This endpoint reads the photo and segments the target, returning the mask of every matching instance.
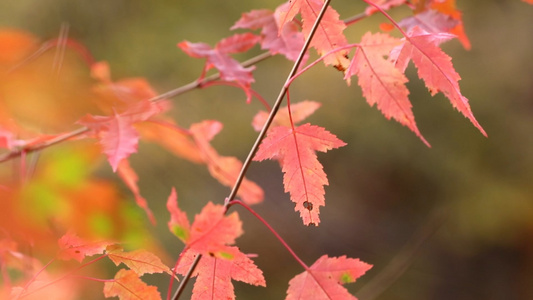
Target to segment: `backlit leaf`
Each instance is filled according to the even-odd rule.
[[[377,103],[377,107],[387,119],[393,118],[410,129],[429,147],[429,143],[424,139],[416,125],[412,110],[412,106],[408,98],[409,92],[405,84],[408,81],[404,74],[385,58],[395,46],[401,44],[400,40],[386,34],[376,33],[377,34],[366,33],[363,37],[359,47],[357,48],[352,61],[345,75],[345,79],[350,85],[350,78],[353,74],[358,76],[358,83],[363,92],[363,95],[371,106]]]
[[[327,176],[317,158],[316,151],[326,152],[326,151],[346,145],[345,143],[323,128],[309,124],[305,124],[294,128],[281,126],[273,127],[261,144],[253,160],[259,161],[267,159],[278,159],[282,168],[284,175],[284,182],[285,192],[289,192],[291,200],[295,203],[295,210],[299,211],[305,225],[318,225],[320,221],[319,216],[319,207],[325,205],[325,193],[324,186],[328,184]]]
[[[393,49],[390,58],[396,65],[400,71],[404,71],[411,59],[413,61],[418,70],[418,76],[423,79],[432,96],[441,91],[448,98],[454,107],[458,110],[466,117],[486,136],[486,134],[484,130],[475,118],[472,112],[467,98],[462,95],[458,83],[460,77],[452,65],[451,58],[442,51],[438,45],[444,41],[451,39],[453,36],[446,33],[428,33],[415,26],[408,34],[406,42]]]

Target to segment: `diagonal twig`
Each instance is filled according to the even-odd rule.
[[[269,116],[251,149],[242,167],[239,175],[235,183],[229,196],[225,200],[226,211],[232,200],[234,199],[254,156],[260,144],[271,124],[287,92],[288,88],[286,85],[297,72],[298,69],[323,16],[331,0],[326,0],[306,40],[294,65],[281,89],[276,101],[271,110]],[[201,258],[201,255],[198,255],[183,281],[188,280],[197,264]],[[176,292],[173,298],[175,300],[179,298],[183,284],[182,283]]]

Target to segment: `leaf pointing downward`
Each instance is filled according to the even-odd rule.
[[[295,210],[299,211],[305,225],[316,225],[320,222],[319,217],[319,207],[325,205],[324,191],[324,185],[328,185],[327,177],[322,167],[317,158],[315,151],[319,151],[323,152],[346,145],[345,143],[332,134],[321,127],[308,124],[305,124],[294,128],[281,126],[272,128],[260,146],[253,160],[260,161],[267,159],[279,159],[284,175],[284,181],[285,191],[290,193],[291,200],[296,204]]]
[[[351,80],[351,75],[358,75],[358,83],[368,103],[372,106],[376,104],[378,108],[387,119],[393,118],[403,125],[412,130],[428,147],[429,143],[424,139],[416,125],[411,103],[408,98],[409,92],[405,84],[408,80],[402,72],[396,68],[393,63],[384,58],[396,46],[402,42],[398,39],[385,34],[375,33],[377,34],[366,33],[363,37],[359,47],[356,51],[353,59],[345,75],[345,79],[349,85]]]
[[[414,27],[409,33],[405,43],[392,50],[390,58],[395,63],[397,68],[403,72],[411,59],[413,61],[418,70],[418,76],[423,79],[427,87],[432,95],[441,92],[449,99],[453,106],[472,122],[474,126],[478,128],[483,135],[487,136],[487,134],[475,118],[472,112],[467,98],[462,95],[459,86],[458,82],[461,78],[452,65],[451,58],[447,55],[439,48],[439,44],[454,37],[455,36],[445,33],[437,33],[439,34],[427,33],[418,27]]]

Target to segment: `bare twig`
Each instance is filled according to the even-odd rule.
[[[244,163],[240,173],[230,194],[225,201],[225,206],[234,199],[241,184],[245,174],[260,144],[279,109],[288,89],[286,83],[290,81],[292,77],[296,74],[299,67],[314,35],[325,12],[331,0],[326,0],[306,40],[298,57],[281,90],[263,127],[251,149]]]

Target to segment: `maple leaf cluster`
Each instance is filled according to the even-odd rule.
[[[237,237],[243,234],[242,224],[236,212],[226,216],[224,206],[209,202],[197,216],[191,226],[184,212],[179,209],[177,202],[177,195],[174,188],[167,202],[167,208],[171,214],[171,219],[168,223],[169,230],[185,243],[185,249],[180,255],[179,262],[175,269],[176,273],[185,275],[198,256],[203,255],[192,276],[197,277],[193,290],[193,299],[234,299],[235,297],[231,280],[237,280],[254,285],[267,286],[261,271],[246,254],[242,253],[237,247],[233,246]]]

